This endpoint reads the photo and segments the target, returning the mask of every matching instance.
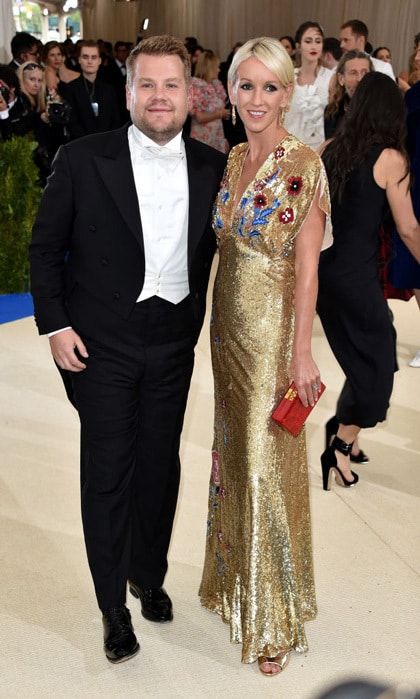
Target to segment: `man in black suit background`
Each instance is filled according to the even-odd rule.
[[[211,209],[225,165],[225,156],[201,143],[181,136],[190,103],[190,62],[182,41],[165,36],[145,39],[131,53],[127,63],[127,103],[134,125],[109,133],[90,136],[63,146],[57,155],[36,220],[30,252],[32,288],[38,331],[49,335],[53,357],[63,373],[70,377],[81,424],[82,515],[87,552],[99,606],[103,614],[105,654],[111,662],[120,662],[134,655],[139,648],[125,603],[127,580],[132,594],[140,599],[143,616],[152,621],[171,621],[173,604],[162,586],[167,568],[167,554],[177,499],[180,471],[179,444],[194,358],[194,349],[204,318],[206,292],[215,243],[211,222]]]
[[[70,135],[72,139],[91,134],[98,133],[118,128],[123,122],[118,108],[117,97],[113,87],[97,77],[101,62],[99,48],[97,42],[88,40],[79,42],[79,63],[82,71],[80,77],[65,85],[64,96],[71,106],[71,110],[69,126]]]
[[[126,107],[126,63],[130,50],[127,43],[123,41],[117,41],[114,45],[113,57],[107,57],[106,64],[104,62],[100,67],[98,76],[111,85],[115,90],[119,112],[123,123],[127,122],[131,118]]]

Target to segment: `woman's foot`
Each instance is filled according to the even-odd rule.
[[[340,451],[335,450],[334,452],[337,460],[337,465],[345,478],[349,482],[353,482],[355,479],[352,471],[350,467],[350,457],[343,455]],[[339,473],[336,470],[335,475],[336,480],[340,485],[344,485]]]
[[[261,673],[266,676],[274,676],[280,674],[285,668],[290,658],[290,651],[283,651],[274,657],[260,656],[258,659],[258,667]]]

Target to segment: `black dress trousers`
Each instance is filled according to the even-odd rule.
[[[73,326],[85,343],[89,354],[85,371],[72,374],[73,389],[81,424],[81,481],[82,517],[88,558],[100,610],[124,604],[128,577],[144,587],[158,587],[162,585],[167,568],[167,554],[176,506],[180,474],[179,447],[184,415],[194,360],[194,347],[199,333],[189,297],[176,305],[157,297],[136,304],[128,320],[115,316],[95,298],[77,285],[70,298],[68,307]]]

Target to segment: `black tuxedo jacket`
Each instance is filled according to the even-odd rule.
[[[103,132],[118,128],[123,122],[119,112],[117,97],[113,87],[97,78],[95,81],[94,96],[94,100],[98,105],[98,117],[94,114],[84,80],[83,76],[81,76],[65,85],[62,96],[68,101],[72,109],[70,118],[69,129],[71,138],[78,138],[90,134]]]
[[[30,249],[31,271],[31,289],[34,301],[36,322],[41,335],[73,324],[66,303],[75,285],[79,285],[102,302],[104,310],[111,318],[114,313],[128,319],[143,286],[145,263],[141,221],[128,143],[127,127],[115,131],[86,137],[61,147],[53,164],[53,170],[45,189],[33,231],[33,237]],[[226,160],[223,154],[193,139],[185,138],[189,187],[188,263],[190,290],[198,331],[204,318],[206,293],[211,263],[215,248],[215,238],[211,222],[212,204],[216,196]]]

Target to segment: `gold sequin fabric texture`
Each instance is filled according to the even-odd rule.
[[[322,163],[317,154],[289,134],[270,155],[246,190],[236,209],[234,203],[235,193],[247,151],[247,144],[240,144],[231,151],[214,212],[214,226],[218,240],[220,259],[215,285],[211,329],[212,358],[215,384],[215,430],[210,485],[205,564],[199,593],[203,606],[221,615],[230,626],[231,641],[242,644],[242,662],[252,663],[261,655],[274,656],[282,649],[291,648],[301,652],[308,648],[303,623],[317,616],[313,572],[306,447],[304,431],[296,439],[271,420],[271,413],[289,385],[288,371],[294,334],[295,239],[304,222],[319,186],[321,208],[329,214],[328,188]]]

